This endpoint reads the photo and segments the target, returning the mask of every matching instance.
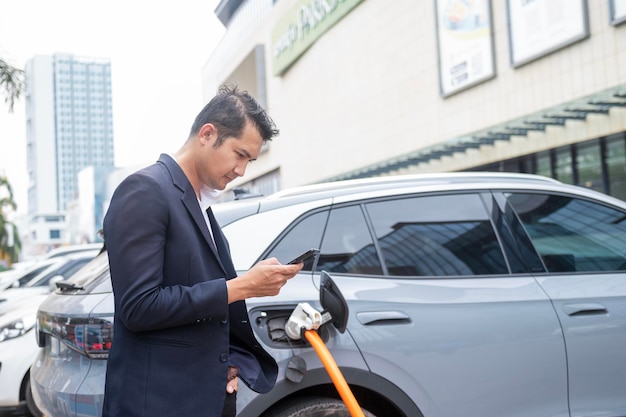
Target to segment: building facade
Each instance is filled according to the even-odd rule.
[[[281,131],[235,186],[251,188],[279,188],[342,179],[408,173],[479,170],[493,170],[537,173],[626,198],[626,0],[472,0],[274,0],[221,0],[215,12],[227,29],[222,39],[202,70],[206,99],[210,98],[222,82],[232,82],[251,92],[267,108]]]
[[[67,217],[68,204],[78,198],[78,173],[86,167],[113,167],[114,161],[113,125],[111,87],[111,67],[109,59],[75,57],[67,54],[55,54],[51,56],[36,56],[27,62],[25,67],[26,89],[26,115],[27,163],[29,178],[28,201],[28,214],[34,226],[29,229],[27,240],[30,245],[55,246],[70,242]],[[55,219],[48,223],[45,219]]]

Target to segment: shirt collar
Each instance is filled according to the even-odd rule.
[[[216,202],[217,202],[220,192],[217,190],[212,189],[204,185],[200,188],[200,197],[199,202],[202,209],[204,211],[210,206]]]

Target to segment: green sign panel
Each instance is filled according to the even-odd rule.
[[[352,10],[356,6],[363,0],[297,0],[293,8],[287,12],[277,24],[272,32],[272,51],[273,71],[274,75],[281,75],[323,34]]]

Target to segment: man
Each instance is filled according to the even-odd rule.
[[[249,94],[225,85],[197,116],[188,139],[174,156],[162,155],[158,162],[129,176],[116,189],[104,220],[104,239],[108,254],[115,301],[114,340],[108,361],[103,417],[197,417],[235,416],[237,376],[253,390],[264,394],[274,386],[277,370],[276,362],[258,344],[251,329],[244,300],[251,297],[276,295],[287,280],[297,274],[303,265],[282,265],[274,258],[262,261],[237,278],[230,256],[228,244],[210,209],[211,199],[231,181],[244,174],[247,164],[257,158],[263,144],[278,133],[271,119]]]

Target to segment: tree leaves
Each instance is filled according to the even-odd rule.
[[[0,88],[4,89],[5,101],[9,107],[9,112],[13,111],[15,102],[21,95],[24,91],[24,71],[13,66],[8,63],[2,58],[0,56]]]
[[[4,259],[6,255],[11,262],[17,262],[19,259],[19,253],[21,249],[21,242],[19,236],[18,229],[16,225],[7,219],[6,215],[8,210],[16,211],[17,205],[14,200],[12,188],[6,177],[2,176],[0,179],[0,260]]]

